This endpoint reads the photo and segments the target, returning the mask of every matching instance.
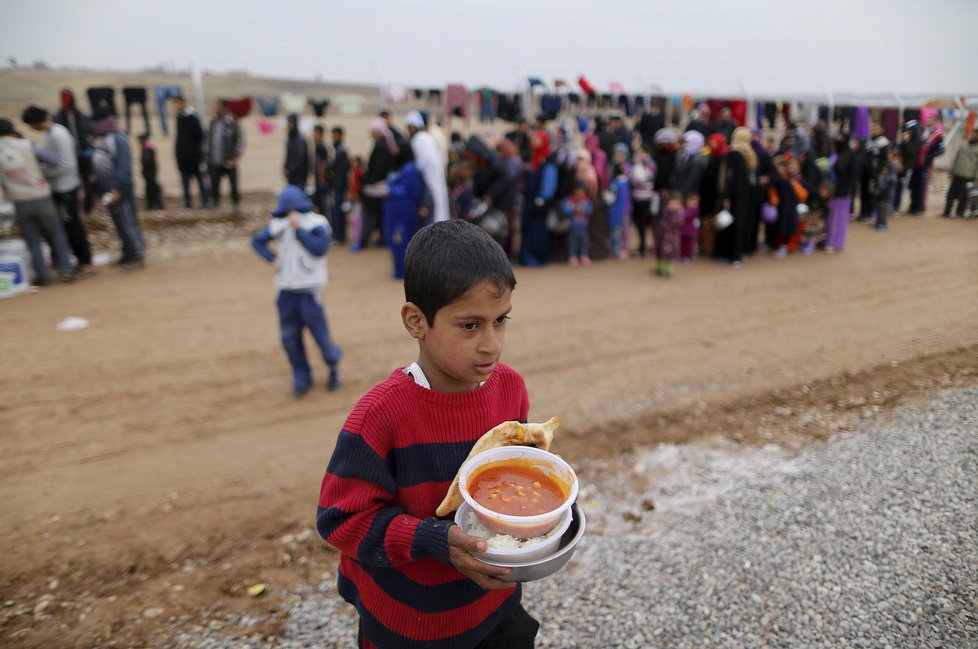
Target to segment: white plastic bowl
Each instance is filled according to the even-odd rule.
[[[494,547],[490,544],[486,552],[479,553],[473,552],[473,556],[484,561],[517,562],[527,562],[542,558],[552,554],[560,547],[561,538],[571,524],[572,518],[572,510],[568,509],[552,531],[551,536],[529,539],[523,543],[522,547],[513,548],[499,547]],[[466,534],[472,534],[469,530],[471,517],[475,513],[468,503],[463,503],[456,512],[455,521]]]
[[[524,582],[538,580],[556,573],[568,563],[585,532],[586,522],[584,512],[576,502],[571,509],[572,517],[571,524],[561,537],[559,547],[554,553],[538,559],[521,562],[509,562],[485,561],[486,564],[510,568],[512,572],[498,577],[501,581],[515,582]]]
[[[577,499],[579,488],[578,478],[569,464],[557,455],[534,447],[524,446],[507,446],[487,450],[471,458],[460,469],[459,488],[464,501],[473,509],[480,520],[490,529],[497,533],[510,535],[519,538],[530,538],[544,535],[557,524]],[[552,511],[537,515],[529,516],[508,515],[493,511],[476,502],[469,492],[469,480],[484,465],[511,459],[520,459],[528,461],[531,467],[541,471],[551,477],[565,488],[566,498],[560,506]]]

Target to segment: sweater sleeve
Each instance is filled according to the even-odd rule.
[[[303,247],[311,254],[318,257],[325,255],[329,247],[330,241],[330,237],[325,227],[320,225],[310,229],[297,229],[295,233],[298,240]]]
[[[275,253],[268,248],[268,244],[273,238],[267,226],[254,236],[251,243],[252,247],[261,257],[270,262],[275,261],[276,257]]]
[[[339,550],[366,564],[383,567],[396,566],[426,558],[434,558],[450,566],[448,551],[448,533],[453,521],[430,517],[422,519],[411,515],[394,503],[397,492],[397,484],[390,465],[365,441],[364,436],[344,430],[340,432],[337,444],[323,480],[317,512],[317,529],[322,537]]]

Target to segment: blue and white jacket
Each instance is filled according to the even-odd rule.
[[[257,253],[270,262],[279,261],[276,273],[276,286],[279,291],[307,291],[311,289],[321,289],[327,284],[328,278],[326,255],[331,240],[331,228],[326,218],[320,214],[312,212],[297,213],[301,226],[296,230],[287,217],[272,218],[268,225],[253,237],[252,246]],[[277,254],[270,249],[268,245],[272,240],[276,241]]]

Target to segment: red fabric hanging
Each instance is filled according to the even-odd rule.
[[[581,88],[586,94],[591,95],[595,95],[596,91],[594,87],[587,81],[583,75],[578,77],[578,83]]]
[[[253,100],[251,97],[243,97],[245,98],[233,99],[229,99],[225,100],[227,105],[227,110],[238,119],[246,117],[251,113]]]
[[[747,118],[747,110],[748,106],[746,100],[734,100],[730,102],[730,106],[733,120],[740,126],[746,126]]]

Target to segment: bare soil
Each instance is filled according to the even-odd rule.
[[[271,269],[246,248],[271,198],[249,194],[244,216],[147,214],[151,256],[147,269],[130,273],[105,267],[93,278],[0,302],[0,432],[0,489],[4,502],[0,550],[0,644],[11,647],[145,646],[199,623],[221,624],[229,612],[249,612],[264,620],[257,629],[270,637],[281,633],[283,591],[333,578],[336,555],[312,533],[319,482],[344,418],[362,393],[417,354],[398,319],[403,287],[391,279],[388,252],[332,250],[325,305],[335,338],[344,350],[344,386],[337,394],[318,389],[297,402],[289,397],[289,371],[278,341]],[[596,459],[609,470],[640,446],[720,436],[746,443],[774,443],[794,447],[832,434],[938,388],[972,384],[978,368],[978,223],[931,218],[898,218],[884,234],[853,224],[848,249],[842,254],[751,259],[739,271],[704,260],[680,267],[672,281],[653,277],[649,259],[597,263],[591,268],[520,269],[505,360],[526,376],[535,421],[559,415],[563,422],[553,448],[569,459]],[[91,324],[81,331],[58,332],[54,325],[68,316],[83,316]],[[247,586],[268,583],[264,596],[248,597]],[[317,378],[324,383],[325,367],[316,361]]]

